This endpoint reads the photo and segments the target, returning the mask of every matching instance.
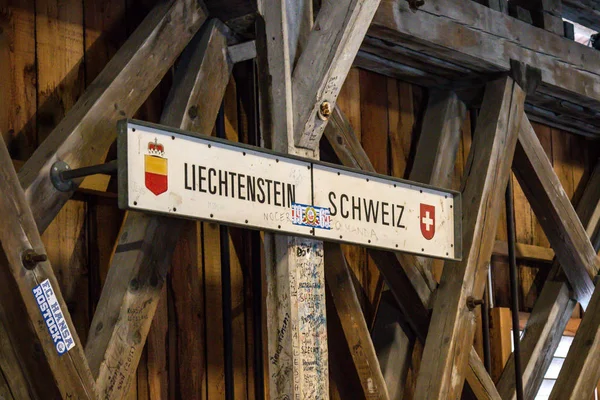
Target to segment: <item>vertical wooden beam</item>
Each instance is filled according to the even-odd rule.
[[[329,391],[327,337],[325,310],[325,288],[323,264],[323,243],[312,240],[265,234],[265,248],[267,289],[266,293],[269,366],[269,389],[272,398],[328,398]],[[265,0],[259,4],[259,9],[264,18],[263,32],[258,33],[257,50],[260,64],[259,68],[266,76],[261,77],[261,99],[262,130],[266,143],[276,150],[298,155],[318,158],[318,151],[302,150],[294,145],[293,114],[301,111],[292,102],[292,90],[291,71],[295,53],[303,31],[299,27],[310,28],[312,20],[310,1],[291,1]]]
[[[559,262],[555,259],[548,278],[536,302],[526,326],[521,342],[521,359],[523,371],[523,378],[524,393],[529,396],[533,396],[538,390],[545,374],[551,362],[552,357],[558,346],[561,337],[576,305],[576,301],[572,297],[569,286],[561,270]],[[583,194],[577,206],[577,214],[586,231],[587,236],[594,237],[599,227],[600,205],[600,162],[595,168],[587,183]],[[514,362],[512,354],[498,382],[498,387],[503,399],[516,399],[514,380]]]
[[[319,118],[320,108],[324,102],[329,102],[332,111],[347,74],[378,6],[380,0],[342,0],[323,2],[315,22],[315,26],[307,37],[305,49],[301,53],[297,64],[293,71],[292,84],[294,107],[294,138],[297,146],[313,149],[317,148],[327,121],[327,116]]]
[[[336,311],[339,317],[350,352],[362,386],[364,398],[369,399],[388,399],[389,397],[385,381],[383,377],[367,325],[358,300],[346,261],[339,244],[326,243],[325,248],[325,271],[326,281],[332,295]]]
[[[420,369],[415,394],[416,398],[459,398],[462,389],[469,355],[466,351],[472,344],[475,326],[472,312],[467,306],[467,300],[470,296],[480,300],[483,294],[487,270],[491,256],[500,208],[500,201],[509,176],[518,130],[523,112],[525,94],[513,80],[507,77],[488,84],[486,90],[470,156],[463,193],[463,260],[459,262],[447,262],[435,301],[431,324],[423,355],[423,364],[428,367]]]
[[[51,183],[48,170],[57,159],[64,161],[74,168],[103,162],[106,152],[116,137],[115,122],[134,113],[156,86],[188,42],[207,17],[202,3],[194,0],[176,0],[157,5],[107,65],[64,118],[28,160],[19,172],[19,179],[32,209],[39,231],[43,232],[72,194],[57,191]]]
[[[0,199],[0,212],[4,215],[3,222],[0,226],[0,240],[3,250],[0,254],[0,275],[6,286],[0,293],[4,310],[11,310],[6,314],[8,322],[6,326],[13,344],[20,341],[29,342],[28,337],[33,329],[33,335],[41,345],[44,355],[39,361],[49,366],[51,374],[48,378],[40,377],[39,393],[48,393],[53,397],[59,393],[64,398],[94,399],[96,395],[94,381],[86,361],[85,355],[50,263],[46,261],[39,263],[32,269],[27,269],[21,260],[25,251],[31,250],[45,255],[45,250],[36,226],[34,218],[23,193],[3,139],[0,143],[0,184],[4,192]],[[57,307],[49,308],[50,300],[41,300],[50,295],[55,295]],[[46,326],[44,315],[50,313],[46,318],[53,323],[53,330]],[[60,330],[62,338],[57,337],[59,331],[57,326],[62,326]],[[19,312],[26,309],[25,316]],[[65,333],[68,327],[70,334]],[[41,287],[44,282],[43,294]],[[24,363],[37,362],[33,360]],[[25,343],[18,345],[29,346]]]

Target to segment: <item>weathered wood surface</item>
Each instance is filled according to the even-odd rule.
[[[513,169],[524,192],[548,238],[565,273],[575,293],[575,297],[585,309],[592,294],[594,286],[591,279],[597,274],[599,263],[589,238],[576,212],[564,190],[528,120],[524,115],[519,134],[519,142],[515,154]]]
[[[45,250],[23,190],[20,185],[6,146],[3,140],[0,144],[0,184],[5,192],[0,198],[0,210],[4,217],[0,230],[0,239],[3,251],[0,255],[2,280],[7,283],[6,288],[0,293],[7,322],[5,329],[8,329],[11,342],[24,349],[34,344],[28,338],[31,334],[40,344],[44,355],[37,360],[22,360],[28,367],[37,362],[49,367],[51,373],[44,376],[38,376],[39,381],[33,382],[39,394],[46,393],[53,397],[59,394],[64,398],[94,399],[96,395],[94,381],[86,360],[80,341],[59,288],[57,280],[49,262],[40,262],[33,270],[26,269],[22,261],[23,252],[32,249],[38,253],[45,254]],[[64,319],[71,333],[75,346],[65,354],[60,357],[53,339],[42,316],[42,312],[32,290],[47,278],[49,281],[63,313]]]
[[[407,254],[399,253],[394,254],[370,249],[369,253],[384,276],[398,304],[407,318],[409,324],[421,341],[424,342],[426,337],[429,323],[429,314],[428,307],[433,298],[433,292],[436,288],[435,281],[430,281],[414,266],[417,265],[416,257]],[[359,142],[345,115],[336,107],[332,123],[327,125],[325,134],[336,154],[345,166],[374,171],[374,168]],[[469,384],[483,386],[474,389],[475,393],[482,395],[481,399],[500,397],[493,389],[494,385],[478,357],[470,357],[470,362],[476,363],[467,370],[467,377]],[[438,167],[449,167],[444,163],[437,163]],[[399,331],[400,341],[405,337]],[[446,134],[459,134],[446,130]],[[433,174],[444,178],[445,174]],[[471,349],[472,354],[476,355],[475,349]],[[439,182],[440,185],[445,186],[444,182]],[[397,388],[396,394],[401,391]],[[486,397],[488,393],[490,397]]]
[[[600,377],[600,338],[598,334],[600,327],[600,290],[596,289],[593,295],[556,381],[550,396],[552,400],[565,399],[578,399],[589,398],[593,396]]]
[[[65,161],[72,168],[102,163],[108,149],[116,137],[115,122],[133,114],[153,90],[205,19],[206,14],[200,2],[189,0],[175,0],[160,4],[151,12],[80,98],[64,118],[28,160],[19,173],[19,178],[32,209],[39,231],[43,232],[72,193],[57,192],[50,181],[49,171],[52,164],[58,160]]]
[[[327,335],[325,309],[325,286],[322,242],[278,235],[265,235],[266,280],[267,288],[266,298],[267,312],[269,390],[271,398],[329,398],[329,380]],[[279,151],[318,159],[318,148],[314,151],[296,147],[294,139],[294,114],[300,111],[292,101],[292,85],[291,70],[303,47],[312,26],[312,3],[308,1],[290,1],[266,0],[258,3],[265,23],[257,38],[259,68],[262,72],[260,93],[261,99],[261,127],[267,146]]]
[[[86,347],[86,352],[92,371],[97,378],[98,392],[105,398],[121,398],[128,391],[146,340],[181,228],[186,223],[182,220],[129,212],[125,220],[102,294],[91,327],[91,335]],[[162,124],[210,135],[225,91],[233,65],[227,54],[227,42],[222,24],[216,20],[210,20],[200,31],[183,54],[175,76],[174,83],[161,118]]]
[[[423,364],[428,366],[420,370],[415,393],[416,398],[458,398],[462,390],[469,354],[465,351],[472,344],[475,326],[472,311],[467,308],[467,297],[482,298],[494,241],[500,208],[500,200],[508,179],[523,109],[525,94],[511,78],[504,78],[488,84],[478,121],[471,152],[465,174],[463,194],[464,211],[463,216],[463,260],[459,262],[447,262],[442,277],[435,301],[430,328],[423,355]]]
[[[561,272],[560,263],[555,259],[547,280],[535,304],[530,317],[524,330],[524,334],[521,341],[521,359],[523,374],[522,378],[525,394],[532,396],[538,391],[546,371],[550,365],[552,357],[558,346],[561,337],[576,305],[576,301],[572,299],[569,286]],[[600,227],[596,211],[600,209],[600,164],[597,164],[587,183],[581,198],[577,206],[577,214],[588,235],[594,237]],[[514,383],[514,362],[512,354],[497,384],[503,399],[515,399],[516,395]]]
[[[379,0],[344,0],[333,2],[324,2],[319,10],[314,27],[309,34],[304,48],[293,71],[292,80],[292,92],[295,110],[293,123],[295,144],[300,147],[316,149],[328,119],[319,117],[320,107],[325,100],[333,107],[361,43],[379,4]]]
[[[544,95],[551,95],[560,100],[565,100],[584,108],[594,122],[593,126],[600,127],[600,122],[593,112],[600,101],[597,70],[600,65],[600,55],[593,49],[585,47],[547,31],[537,28],[472,1],[464,0],[441,1],[437,0],[427,2],[415,12],[411,11],[407,2],[400,0],[382,0],[368,32],[368,36],[384,40],[390,44],[385,52],[365,49],[365,53],[392,61],[386,54],[394,51],[396,45],[410,49],[430,57],[471,70],[471,76],[478,74],[487,75],[510,70],[510,58],[535,66],[542,70],[542,83],[537,91]],[[406,72],[414,77],[423,76],[425,84],[444,76],[427,73],[421,68],[410,67]],[[586,127],[586,123],[579,122],[579,126],[593,136],[595,131]],[[461,82],[447,82],[455,85]],[[553,119],[550,112],[548,118]]]
[[[552,263],[554,259],[555,254],[553,250],[549,248],[521,243],[515,243],[515,251],[517,259],[545,263]],[[508,257],[508,242],[496,240],[493,251],[493,256],[502,257]]]
[[[395,400],[400,400],[403,398],[407,375],[411,364],[411,359],[406,354],[410,355],[414,344],[414,338],[409,337],[404,330],[408,328],[399,320],[400,310],[396,305],[396,302],[389,290],[385,291],[382,296],[377,313],[372,334],[372,340],[374,345],[381,370],[386,384],[390,399]]]
[[[383,377],[372,341],[371,336],[359,303],[345,257],[341,249],[340,245],[329,243],[324,245],[325,257],[325,273],[326,281],[332,296],[337,314],[341,322],[346,341],[353,359],[355,368],[360,380],[365,399],[389,399],[386,383]]]

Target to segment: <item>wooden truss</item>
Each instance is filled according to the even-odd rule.
[[[176,0],[158,5],[117,53],[78,102],[16,175],[4,143],[0,144],[0,213],[6,218],[0,226],[0,273],[6,288],[0,292],[0,366],[12,398],[122,399],[127,394],[149,332],[177,240],[185,225],[181,220],[127,212],[85,348],[78,338],[50,264],[41,255],[46,254],[40,236],[74,192],[58,192],[49,180],[49,167],[57,160],[66,161],[72,168],[102,162],[114,138],[115,121],[134,114],[182,52],[161,124],[210,135],[235,62],[257,57],[260,79],[261,126],[267,146],[282,152],[317,158],[323,132],[343,165],[374,172],[374,168],[335,101],[356,54],[358,66],[389,66],[377,55],[384,39],[391,42],[421,34],[423,24],[433,27],[419,40],[449,49],[443,54],[473,70],[484,64],[485,72],[504,72],[487,78],[481,109],[463,182],[463,260],[446,264],[439,287],[431,276],[431,260],[406,254],[368,250],[411,329],[424,345],[423,362],[417,381],[415,398],[432,399],[460,398],[465,380],[477,399],[515,399],[514,362],[510,359],[496,387],[472,346],[475,326],[472,300],[482,297],[504,190],[512,167],[557,255],[549,277],[528,322],[522,344],[523,380],[527,396],[536,393],[576,301],[588,308],[551,398],[580,399],[590,395],[600,376],[599,293],[592,284],[600,265],[589,237],[597,235],[600,216],[600,166],[593,175],[577,210],[571,205],[525,114],[546,96],[557,98],[568,91],[575,103],[587,98],[597,106],[597,77],[576,68],[573,79],[561,80],[568,61],[552,59],[536,51],[536,44],[519,46],[509,29],[478,25],[471,13],[455,14],[454,9],[474,7],[460,0],[425,6],[428,13],[399,24],[397,9],[404,13],[409,5],[393,0],[345,0],[325,2],[314,19],[311,2],[268,0],[260,1],[256,43],[235,43],[227,27],[217,20],[210,20],[202,1]],[[269,383],[271,398],[329,398],[327,333],[325,326],[325,282],[365,398],[389,399],[391,394],[381,368],[340,245],[265,234]],[[432,92],[410,179],[448,188],[459,142],[459,129],[467,108],[446,81],[437,76],[432,83],[446,89]],[[520,74],[505,74],[511,61],[488,47],[463,49],[451,41],[455,30],[479,42],[478,35],[505,35],[505,51],[521,61],[538,61],[543,71],[542,88],[526,99],[527,83]],[[51,283],[76,347],[59,358],[31,290],[47,279]],[[303,272],[310,267],[318,302],[309,312],[299,304]],[[309,313],[322,323],[299,327]],[[311,361],[315,368],[303,370],[303,360]],[[397,50],[417,56],[411,46]],[[502,18],[501,22],[510,27],[514,22]]]

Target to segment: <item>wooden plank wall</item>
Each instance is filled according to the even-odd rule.
[[[183,233],[174,256],[173,265],[138,371],[137,384],[132,386],[129,399],[199,398],[224,399],[226,388],[231,388],[236,399],[256,399],[254,360],[257,346],[253,314],[254,305],[253,281],[262,278],[252,274],[260,257],[259,236],[241,229],[222,230],[215,224],[190,223]],[[0,0],[0,130],[14,160],[25,160],[64,116],[154,4],[155,0]],[[123,216],[116,206],[116,197],[77,193],[45,233],[43,238],[79,335],[85,341]],[[352,69],[341,92],[338,103],[349,119],[378,172],[399,177],[408,177],[427,99],[426,89],[362,70]],[[568,194],[576,198],[579,185],[598,155],[596,143],[539,125],[534,126]],[[344,245],[344,249],[367,321],[373,323],[383,285],[376,267],[363,248]],[[252,143],[252,118],[244,100],[253,98],[249,84],[243,79],[229,84],[224,103],[225,134],[228,139]],[[518,242],[548,247],[548,243],[517,184],[514,188]],[[522,311],[530,310],[546,271],[537,264],[520,263]],[[172,74],[168,74],[137,114],[140,119],[158,122]],[[505,260],[493,259],[495,305],[509,306],[508,272]],[[466,118],[455,170],[454,188],[458,189],[471,142],[471,118]],[[421,348],[416,345],[405,391],[409,399],[419,365]],[[229,258],[230,301],[224,301],[221,260]],[[225,349],[225,326],[231,326],[231,348]],[[496,238],[507,240],[503,220]],[[435,262],[434,275],[439,280],[443,263]],[[225,353],[232,353],[231,366],[225,362]],[[114,190],[114,182],[107,182],[109,190]],[[332,330],[331,339],[340,341]],[[231,315],[231,321],[224,320],[224,315]],[[231,308],[223,314],[223,306]],[[106,157],[114,158],[112,150]]]

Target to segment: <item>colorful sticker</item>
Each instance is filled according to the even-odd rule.
[[[329,208],[320,207],[295,203],[292,203],[292,223],[295,225],[305,226],[323,229],[331,229],[331,220]]]
[[[39,285],[34,287],[32,291],[37,303],[50,335],[54,343],[57,352],[60,356],[67,352],[76,345],[70,331],[52,287],[48,278]]]

